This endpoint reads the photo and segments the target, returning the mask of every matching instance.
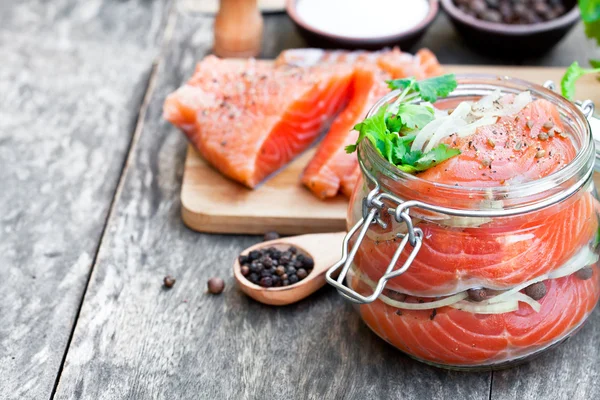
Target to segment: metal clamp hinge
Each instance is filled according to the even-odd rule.
[[[351,301],[361,304],[370,303],[377,299],[384,289],[387,281],[404,273],[408,269],[422,246],[423,234],[422,229],[414,227],[409,212],[408,204],[393,196],[385,193],[380,193],[377,185],[363,201],[363,217],[353,226],[345,237],[343,243],[341,260],[329,269],[326,274],[327,282],[337,288],[339,293]],[[344,284],[345,280],[360,246],[365,237],[370,226],[376,224],[385,229],[387,225],[380,217],[380,212],[386,212],[394,216],[397,222],[406,224],[407,233],[398,233],[398,238],[402,239],[383,275],[379,280],[373,293],[368,296],[363,296]],[[411,246],[412,250],[400,268],[394,269],[407,244]],[[349,250],[349,243],[358,231],[358,235],[353,246]],[[386,207],[385,200],[397,204],[397,207]],[[339,270],[339,275],[336,279],[332,278]]]

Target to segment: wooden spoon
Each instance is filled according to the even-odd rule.
[[[346,232],[339,232],[335,233],[311,234],[284,238],[263,242],[245,249],[242,254],[246,255],[251,251],[270,247],[274,247],[282,251],[292,246],[297,248],[298,252],[311,257],[314,261],[314,267],[307,277],[297,283],[287,286],[266,288],[251,282],[242,275],[240,263],[237,257],[234,263],[234,275],[240,289],[246,294],[259,302],[271,305],[288,305],[303,299],[320,288],[326,283],[325,272],[341,258],[342,242]]]

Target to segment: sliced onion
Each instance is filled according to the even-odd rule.
[[[564,265],[548,274],[548,279],[554,279],[570,275],[581,269],[585,267],[593,264],[597,262],[600,257],[587,246],[580,251],[565,263]]]
[[[445,306],[449,306],[458,302],[464,299],[468,296],[466,292],[461,292],[454,295],[443,299],[425,303],[414,303],[400,302],[392,299],[382,294],[379,297],[380,300],[389,305],[398,308],[412,310],[427,310],[436,308],[440,308]]]
[[[590,248],[586,246],[563,265],[559,268],[553,271],[523,283],[513,288],[485,301],[488,303],[495,303],[504,301],[532,284],[540,282],[549,279],[554,279],[570,275],[575,272],[591,264],[595,263],[598,259],[598,255],[592,252]]]
[[[530,305],[534,311],[539,312],[541,309],[541,305],[540,303],[524,293],[519,292],[514,295],[514,299],[518,301],[518,302],[522,302],[526,303]]]
[[[461,228],[472,227],[478,227],[492,221],[492,218],[482,217],[459,217],[455,216],[447,219],[442,220],[438,221],[439,224],[451,227],[457,227]]]
[[[411,146],[411,151],[421,150],[423,146],[426,142],[435,132],[450,116],[445,116],[447,117],[442,117],[438,119],[435,119],[423,127],[416,136]]]
[[[508,116],[517,114],[524,108],[533,101],[530,91],[525,91],[518,94],[514,99],[512,103],[506,104],[499,108],[495,108],[490,110],[484,111],[473,111],[473,115],[481,117],[496,116]]]
[[[473,104],[472,109],[474,112],[481,111],[487,111],[493,108],[494,104],[502,95],[501,91],[497,89],[493,92],[481,98],[480,100]]]
[[[471,106],[465,102],[461,102],[458,106],[448,117],[444,118],[445,120],[438,128],[430,138],[428,143],[423,152],[428,152],[438,143],[445,138],[465,127],[467,123],[465,119],[471,110]]]
[[[476,303],[468,301],[462,301],[449,306],[463,311],[480,314],[501,314],[511,312],[518,310],[519,305],[517,300],[512,300],[514,301],[510,301],[499,303],[490,304]]]
[[[477,128],[481,127],[495,124],[497,121],[497,117],[493,116],[486,116],[472,123],[471,123],[456,131],[457,135],[462,138],[472,135],[476,132]]]

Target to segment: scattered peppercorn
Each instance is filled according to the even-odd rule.
[[[485,289],[483,288],[475,288],[473,289],[469,289],[467,292],[468,296],[471,301],[480,302],[486,299],[487,299],[487,293]]]
[[[299,252],[297,248],[292,246],[286,249],[279,250],[274,247],[265,248],[250,252],[247,256],[241,255],[238,259],[240,262],[242,273],[249,281],[264,287],[276,287],[285,286],[296,283],[306,278],[310,273],[314,267],[314,260],[310,257]]]
[[[268,241],[275,240],[280,238],[280,236],[277,232],[273,231],[269,231],[271,232],[266,232],[264,236],[264,241]]]
[[[168,289],[172,288],[174,285],[176,281],[177,280],[173,277],[169,275],[168,275],[164,277],[163,282],[163,286]]]
[[[212,294],[218,294],[222,293],[225,287],[225,284],[222,278],[214,277],[209,279],[207,283],[208,289],[208,291]]]
[[[546,153],[545,150],[538,150],[536,153],[535,158],[540,158],[544,157]]]
[[[549,134],[542,132],[541,131],[538,135],[538,139],[542,141],[544,141],[548,139],[549,135]]]
[[[575,273],[576,277],[582,280],[587,280],[591,278],[593,274],[593,272],[592,268],[588,266],[589,267],[585,267],[579,270]]]
[[[554,123],[550,120],[549,120],[543,124],[543,128],[547,130],[549,130],[553,128],[554,127]]]
[[[488,137],[487,139],[487,143],[490,147],[495,148],[495,141],[491,138]]]
[[[526,124],[527,128],[531,129],[532,128],[534,124],[533,121],[529,120]]]
[[[535,300],[539,300],[545,296],[547,292],[546,286],[544,282],[539,282],[531,285],[526,288],[525,289],[525,294]]]
[[[384,289],[383,294],[391,299],[396,301],[403,302],[406,300],[407,295],[390,289]]]

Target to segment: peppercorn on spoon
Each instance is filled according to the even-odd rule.
[[[240,262],[238,257],[233,264],[234,276],[239,287],[245,294],[262,303],[281,306],[291,304],[305,298],[319,289],[325,284],[325,272],[341,258],[343,238],[346,232],[338,232],[334,233],[311,234],[289,237],[263,242],[245,249],[242,254],[247,254],[251,251],[271,247],[283,250],[291,246],[297,247],[298,252],[311,257],[315,263],[311,272],[303,279],[296,283],[287,286],[273,287],[263,287],[253,283],[242,275]]]

